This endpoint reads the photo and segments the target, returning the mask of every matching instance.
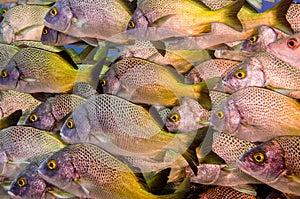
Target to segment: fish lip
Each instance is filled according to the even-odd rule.
[[[222,80],[222,82],[224,89],[225,92],[231,92],[229,93],[234,92],[233,86],[231,84],[224,80]]]
[[[14,192],[8,191],[7,190],[8,195],[15,199],[20,199],[21,197],[22,196],[18,196],[13,193]]]
[[[54,30],[59,31],[57,32],[67,33],[65,32],[69,29],[70,25],[70,24],[67,25],[65,29],[62,30],[62,29],[59,30],[54,26],[50,23],[48,22],[44,19],[43,21],[44,25],[45,26]]]

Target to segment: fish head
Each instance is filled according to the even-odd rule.
[[[106,74],[101,77],[100,78],[99,82],[101,86],[103,89],[103,93],[106,94],[116,94],[120,91],[121,87],[121,82],[119,78],[117,77],[117,73],[115,71],[113,67],[109,69],[110,70],[106,72]]]
[[[147,18],[143,13],[141,9],[139,8],[137,8],[132,16],[132,17],[128,23],[126,31],[128,38],[134,38],[132,39],[138,38],[142,39],[147,37],[147,30],[150,25],[150,23]]]
[[[32,111],[30,115],[26,118],[25,123],[25,125],[34,127],[40,129],[48,131],[50,131],[52,130],[54,126],[56,121],[54,116],[52,113],[51,105],[50,104],[45,102],[41,104]]]
[[[58,31],[51,29],[45,26],[42,31],[41,42],[45,45],[52,45],[56,44],[58,37]]]
[[[9,89],[13,90],[17,88],[19,81],[21,77],[21,74],[17,67],[17,64],[14,59],[11,59],[7,66],[3,69],[0,72],[0,88],[5,89]]]
[[[60,135],[62,139],[66,142],[71,144],[85,142],[89,141],[89,139],[91,132],[91,126],[88,117],[87,111],[82,107],[78,107],[66,120],[62,127],[60,131]]]
[[[72,20],[74,20],[72,11],[71,10],[69,6],[69,0],[64,0],[56,3],[52,6],[46,14],[44,18],[44,25],[52,29],[62,32],[66,32],[72,23]]]
[[[268,45],[269,44],[275,41],[276,41],[278,35],[277,34],[274,29],[268,26],[260,26],[258,29],[258,34],[254,35],[250,37],[246,40],[242,42],[242,46],[241,50],[243,51],[252,52],[265,51]]]
[[[13,198],[41,198],[46,190],[47,186],[47,183],[40,177],[39,176],[37,170],[37,166],[29,166],[18,175],[12,182],[8,192]]]
[[[228,98],[228,99],[223,102],[218,108],[214,110],[210,119],[210,124],[212,128],[220,132],[228,133],[232,135],[236,134],[238,131],[241,121],[241,117],[238,108],[233,99]]]
[[[63,189],[69,186],[74,180],[77,176],[76,170],[72,162],[72,158],[70,154],[62,149],[51,156],[49,157],[40,164],[37,170],[40,177],[49,183],[55,185],[60,188]]]
[[[276,57],[290,64],[291,65],[295,65],[295,66],[299,65],[298,59],[299,53],[300,47],[299,49],[300,43],[300,34],[298,33],[293,35],[292,35],[289,37],[282,39],[278,40],[275,42],[268,44],[266,51],[272,54]]]
[[[265,86],[265,78],[264,73],[262,70],[261,64],[257,59],[253,59],[249,58],[251,59],[246,60],[241,64],[230,72],[227,76],[225,76],[223,80],[224,86],[226,92],[234,92],[240,89],[252,86],[263,87]]]
[[[13,42],[14,42],[15,38],[15,35],[13,27],[6,22],[2,22],[0,28],[0,42],[6,43],[9,44]]]
[[[261,144],[247,152],[239,158],[238,163],[238,167],[243,171],[253,177],[261,181],[266,183],[270,183],[276,181],[280,175],[282,175],[285,169],[284,153],[280,145],[275,141],[271,140]]]
[[[174,107],[170,112],[167,117],[165,123],[165,125],[168,130],[168,131],[173,132],[181,131],[182,129],[181,118],[180,111],[180,106],[176,107]]]

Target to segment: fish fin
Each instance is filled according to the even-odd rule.
[[[11,180],[5,180],[1,182],[1,188],[2,186],[4,190],[9,190],[12,182],[14,181]]]
[[[300,177],[293,175],[285,175],[285,177],[291,180],[300,184]]]
[[[252,1],[254,0],[245,0],[250,4],[252,5],[250,6],[253,6],[258,9],[261,10],[262,8],[262,0],[261,1],[257,0]]]
[[[298,93],[296,92],[300,93],[300,90],[292,89],[277,88],[267,85],[265,87],[271,90],[275,91],[284,95],[285,95],[289,96],[293,94],[291,93]]]
[[[57,198],[62,199],[73,198],[76,196],[68,192],[64,191],[60,189],[56,189],[54,190],[48,190],[47,192],[51,193],[53,195]]]
[[[185,151],[182,155],[187,162],[188,164],[191,168],[195,175],[197,175],[197,170],[198,172],[197,166],[199,163],[197,158],[195,152],[191,150],[186,150],[188,151]]]
[[[272,27],[276,28],[290,35],[293,34],[293,31],[290,24],[286,19],[286,15],[287,11],[289,8],[292,2],[292,0],[282,0],[273,7],[269,10],[266,12],[270,12],[274,13],[274,17],[276,20],[275,19],[275,24],[272,25]]]
[[[79,38],[90,46],[97,47],[98,45],[98,40],[95,38]]]
[[[77,52],[73,49],[69,48],[65,50],[62,50],[62,51],[55,53],[57,54],[69,63],[74,69],[78,69],[78,67],[74,61],[72,57],[74,57],[78,56]]]
[[[148,188],[149,186],[149,191],[153,194],[160,194],[163,189],[167,183],[168,181],[168,177],[170,173],[171,169],[172,168],[167,168],[165,169],[164,169],[155,174],[154,176],[147,180]]]
[[[18,122],[22,115],[22,110],[17,110],[15,111],[6,117],[2,118],[0,121],[0,130],[1,130],[8,127],[12,126],[17,125]]]
[[[74,181],[76,184],[77,182],[78,186],[79,184],[84,193],[88,196],[89,194],[89,190],[85,187],[84,187],[78,178],[75,178]]]
[[[44,93],[40,92],[38,93],[31,93],[31,96],[37,100],[42,102],[46,102],[50,97],[54,97],[58,95],[57,93]]]
[[[207,131],[200,147],[200,149],[198,153],[197,154],[198,158],[200,157],[204,157],[209,154],[212,150],[213,138],[213,131],[212,127],[207,127]]]
[[[36,82],[38,80],[34,78],[24,77],[20,77],[21,80],[29,83],[34,82]]]
[[[201,82],[197,83],[192,85],[192,86],[194,90],[195,94],[200,105],[204,108],[208,110],[211,106],[211,98],[210,100],[208,85],[207,86],[206,82]]]
[[[165,23],[167,20],[176,15],[174,14],[170,14],[165,16],[164,16],[156,20],[149,25],[152,27],[157,27],[158,25],[158,27]]]
[[[92,68],[88,69],[87,68],[88,76],[87,83],[88,83],[95,89],[96,89],[99,82],[99,77],[101,72],[103,68],[104,62],[106,58],[108,51],[108,44],[104,45],[106,46],[99,46],[97,47],[97,51],[95,55],[93,57],[94,60],[97,60],[97,62]],[[98,56],[97,58],[95,57]],[[79,74],[80,76],[80,73]]]
[[[160,41],[150,41],[152,44],[160,54],[164,57],[166,54],[166,46],[164,42]]]
[[[222,11],[224,15],[223,17],[224,21],[221,21],[225,24],[231,27],[240,32],[243,30],[243,27],[240,21],[237,16],[240,10],[245,3],[245,1],[243,0],[237,0],[237,2],[230,4],[224,7],[219,10],[220,12]]]
[[[25,164],[30,164],[30,162],[26,161],[20,161],[22,160],[18,161],[14,161],[8,160],[7,163],[10,164],[14,165],[18,165],[22,164],[20,165]]]
[[[240,192],[255,196],[257,195],[257,193],[254,187],[250,185],[240,185],[232,187],[234,189]]]
[[[221,168],[221,169],[225,171],[231,172],[238,169],[238,167],[233,165],[227,165]]]
[[[27,27],[23,29],[22,29],[16,33],[14,34],[17,35],[25,35],[33,29],[41,27],[41,25],[34,25],[32,26]]]

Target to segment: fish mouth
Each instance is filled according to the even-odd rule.
[[[233,93],[234,91],[233,86],[231,84],[224,80],[222,80],[223,87],[225,92]]]
[[[249,174],[250,170],[250,165],[245,162],[242,162],[242,161],[238,159],[237,162],[238,168],[242,170],[244,172],[248,174]]]
[[[14,199],[21,199],[21,196],[18,196],[16,195],[12,192],[11,191],[7,191],[8,195]]]

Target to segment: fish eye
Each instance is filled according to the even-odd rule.
[[[36,113],[32,113],[29,117],[30,122],[36,122],[38,119],[38,117]]]
[[[55,160],[53,159],[49,160],[47,163],[47,167],[51,170],[53,170],[57,168],[57,165]]]
[[[235,73],[235,77],[238,79],[244,79],[246,77],[246,73],[245,70],[241,69],[237,70]]]
[[[247,40],[251,43],[255,43],[257,41],[258,37],[259,36],[255,35],[251,37]]]
[[[217,111],[216,115],[218,119],[223,119],[224,117],[224,112],[222,110],[218,110],[220,111]]]
[[[42,31],[43,36],[44,35],[47,35],[48,33],[48,28],[46,27],[44,27]]]
[[[4,8],[2,8],[0,12],[3,14],[7,12],[8,11]]]
[[[176,122],[179,121],[180,117],[179,114],[175,113],[174,113],[170,115],[169,118],[172,122]]]
[[[1,71],[1,76],[2,78],[6,78],[8,75],[6,70],[5,69]]]
[[[128,28],[133,29],[135,26],[135,22],[132,20],[131,19],[128,23]]]
[[[101,86],[104,87],[107,85],[107,81],[106,80],[102,78],[102,79],[99,80]]]
[[[287,46],[291,49],[293,49],[297,47],[298,46],[298,42],[297,39],[293,38],[289,39],[287,41]]]
[[[66,125],[67,128],[72,129],[74,127],[74,123],[73,118],[72,120],[71,118],[67,120]]]
[[[54,17],[55,16],[58,14],[57,8],[55,7],[54,7],[50,9],[50,15]]]
[[[257,153],[256,152],[253,156],[253,158],[257,163],[261,163],[264,162],[265,158],[264,154],[260,152]]]
[[[17,185],[21,188],[25,186],[26,184],[26,179],[22,177],[19,177],[16,182]]]

